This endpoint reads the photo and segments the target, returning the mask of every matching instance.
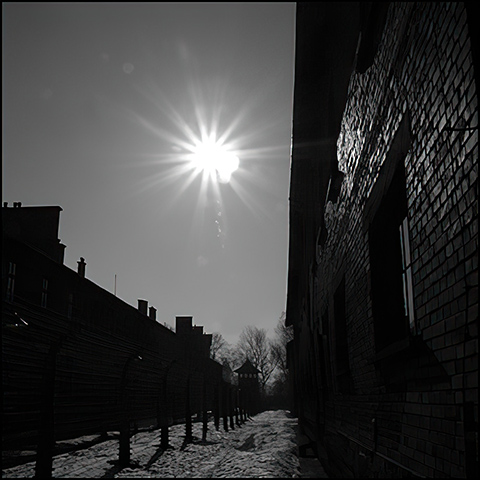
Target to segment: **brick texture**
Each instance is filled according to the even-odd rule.
[[[312,402],[326,405],[316,418],[322,429],[316,438],[320,449],[327,449],[330,471],[368,475],[417,475],[466,477],[476,457],[469,451],[467,430],[478,423],[478,112],[475,78],[466,11],[462,3],[406,3],[390,4],[382,37],[371,67],[362,74],[355,72],[351,75],[346,103],[337,143],[338,168],[344,175],[338,198],[325,204],[324,213],[327,237],[314,264],[315,288],[303,290],[304,299],[314,299],[313,313],[305,312],[312,324],[311,333],[322,328],[317,324],[327,311],[330,324],[323,332],[332,352],[335,333],[331,325],[332,297],[338,275],[345,274],[345,302],[350,376],[354,386],[349,393],[339,392],[334,359],[325,349],[315,360],[318,366],[323,357],[328,367],[325,383],[313,396],[300,400],[299,417],[302,422],[302,409]],[[366,213],[372,195],[382,176],[402,121],[408,118],[410,140],[407,151],[399,161],[404,163],[412,266],[413,298],[416,332],[408,335],[410,346],[396,357],[380,360],[375,345],[375,322],[371,292],[371,263]],[[340,460],[331,446],[339,433],[349,440],[348,449],[379,454],[360,468],[360,460]],[[300,361],[297,378],[307,384],[313,380]],[[466,402],[474,402],[473,416],[466,413]],[[312,347],[299,343],[299,349]]]

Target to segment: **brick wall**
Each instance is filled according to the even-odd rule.
[[[313,421],[324,426],[324,434],[316,437],[332,472],[347,474],[443,476],[465,477],[478,466],[478,438],[471,432],[478,424],[478,121],[476,86],[466,12],[463,3],[392,3],[388,10],[383,35],[371,67],[361,74],[354,72],[350,78],[348,95],[337,143],[338,166],[344,177],[338,199],[326,203],[324,215],[328,234],[315,263],[311,265],[316,287],[304,290],[304,297],[313,300],[314,308],[296,329],[326,336],[331,354],[326,349],[314,355],[319,369],[319,355],[327,356],[329,379],[300,406],[300,416],[314,404],[324,403],[325,410],[318,409]],[[395,323],[387,312],[380,318],[375,309],[375,272],[373,268],[377,251],[372,249],[372,224],[392,183],[393,171],[403,162],[410,247],[411,302],[409,333],[382,349],[377,348],[380,324]],[[335,363],[335,338],[340,334],[335,322],[334,297],[338,278],[345,275],[345,315],[351,388],[343,391]],[[301,381],[313,383],[313,376],[299,366]],[[321,317],[329,320],[320,326]],[[385,226],[385,243],[389,241]]]

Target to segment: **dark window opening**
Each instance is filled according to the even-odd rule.
[[[408,230],[405,173],[403,162],[399,161],[389,187],[381,202],[369,229],[369,241],[371,276],[371,293],[375,332],[375,341],[377,351],[381,350],[389,345],[406,337],[409,331],[409,317],[413,318],[412,284]]]

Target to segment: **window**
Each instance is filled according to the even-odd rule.
[[[410,324],[414,325],[413,318],[412,278],[408,226],[405,175],[403,162],[399,161],[389,186],[382,198],[369,229],[369,242],[371,277],[371,296],[374,321],[376,350],[378,351],[397,341],[404,339],[408,334]]]
[[[47,279],[43,279],[42,284],[41,304],[41,307],[46,308],[47,306],[48,285],[48,281]]]
[[[12,262],[9,262],[9,268],[8,272],[7,283],[6,300],[10,302],[14,301],[15,274],[16,276],[16,264]]]
[[[413,299],[413,289],[412,270],[410,248],[408,218],[406,216],[399,227],[400,240],[402,257],[402,276],[403,284],[404,306],[405,317],[407,317],[409,323],[410,331],[413,335],[417,334],[415,321]]]
[[[407,345],[410,331],[416,333],[414,310],[412,272],[408,217],[405,160],[412,145],[410,118],[408,110],[401,120],[378,176],[365,205],[364,214],[364,233],[368,234],[370,269],[370,295],[375,336],[375,347],[379,357],[388,356]]]

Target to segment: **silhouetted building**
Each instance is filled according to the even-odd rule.
[[[8,450],[28,446],[33,447],[44,439],[46,430],[53,432],[54,440],[118,429],[121,416],[127,415],[131,424],[136,426],[163,425],[185,418],[185,402],[188,397],[191,415],[204,409],[218,410],[218,391],[225,382],[222,378],[222,366],[209,358],[211,335],[203,335],[203,327],[191,327],[185,332],[180,325],[178,334],[156,321],[156,309],[140,298],[137,309],[86,278],[86,259],[79,259],[77,272],[62,264],[64,248],[58,237],[60,207],[24,207],[17,202],[12,208],[5,203],[2,212],[2,448]]]
[[[260,390],[259,375],[260,371],[252,364],[248,357],[241,367],[240,367],[233,371],[238,374],[238,383],[239,391],[250,414],[255,414],[259,412],[260,408]]]
[[[314,447],[331,476],[362,477],[384,476],[474,477],[478,470],[478,81],[477,27],[469,6],[462,3],[320,2],[297,5],[296,46],[290,198],[290,235],[286,323],[294,327],[294,339],[288,346],[288,361],[295,395],[295,408],[303,438]]]
[[[212,339],[212,334],[204,334],[202,326],[197,326],[193,325],[193,316],[176,316],[176,326],[175,330],[177,335],[183,340],[189,353],[202,358],[209,358]]]
[[[62,208],[58,206],[50,206],[22,207],[21,202],[14,202],[13,207],[8,209],[8,203],[4,204],[2,212],[3,220],[3,235],[20,241],[40,251],[58,263],[63,264],[65,245],[63,245],[58,237],[59,219]]]

